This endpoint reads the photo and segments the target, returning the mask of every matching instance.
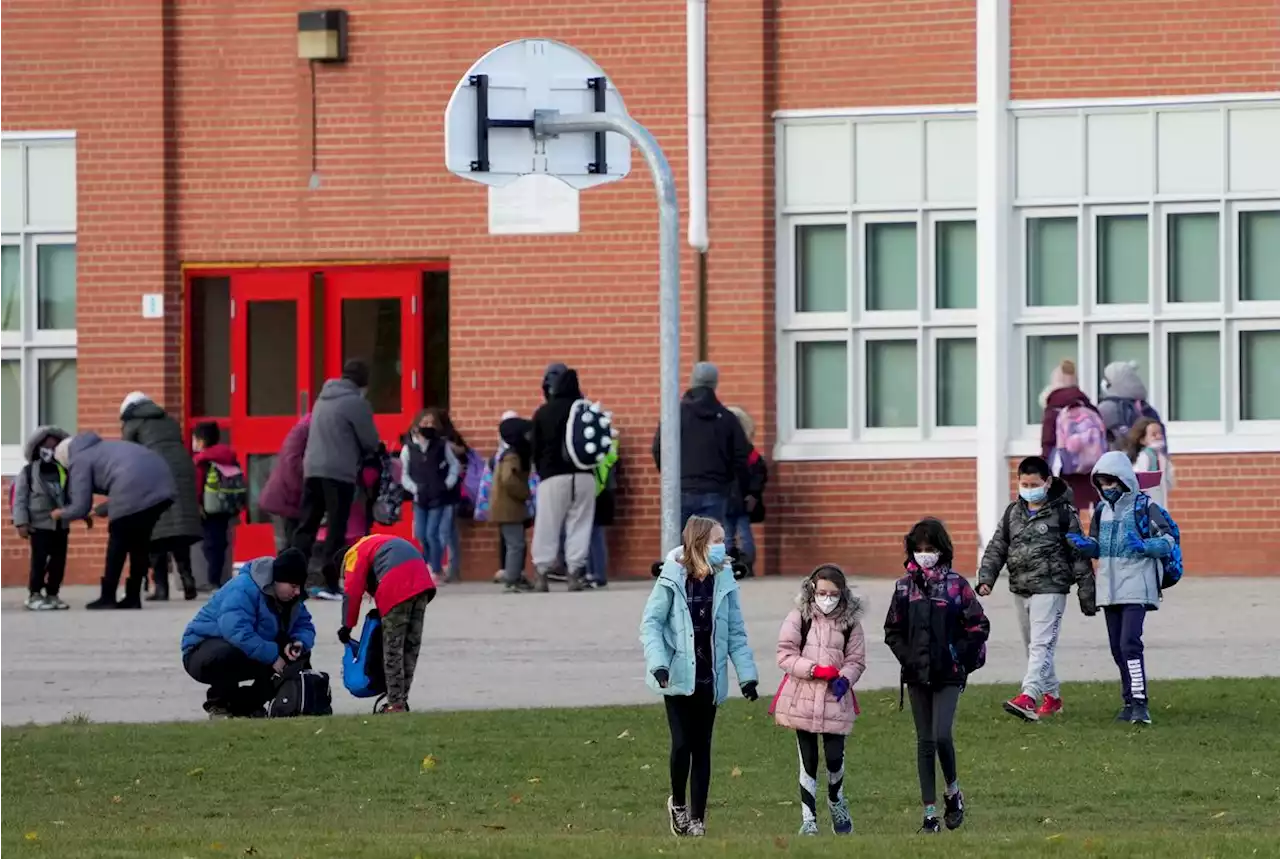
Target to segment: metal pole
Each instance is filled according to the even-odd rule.
[[[660,440],[661,476],[661,530],[663,555],[680,544],[682,525],[680,518],[680,327],[679,212],[674,176],[660,145],[647,129],[629,117],[602,113],[563,115],[539,111],[535,113],[535,136],[544,137],[567,133],[608,131],[618,133],[629,139],[642,154],[652,173],[658,203],[660,235],[659,248],[659,291],[661,436]]]

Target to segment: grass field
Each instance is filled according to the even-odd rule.
[[[3,848],[7,859],[22,857],[425,857],[471,857],[794,856],[972,856],[1211,857],[1280,855],[1280,680],[1156,682],[1155,725],[1145,728],[1114,725],[1115,685],[1067,686],[1067,714],[1050,724],[1022,725],[998,709],[1009,688],[975,686],[963,695],[957,729],[961,781],[968,797],[969,818],[963,830],[927,839],[914,834],[919,824],[911,719],[897,710],[897,692],[865,693],[847,767],[847,785],[858,833],[853,839],[799,839],[794,740],[767,717],[765,703],[732,702],[718,716],[708,839],[678,842],[665,832],[667,731],[661,707],[473,713],[151,725],[72,725],[3,729]]]

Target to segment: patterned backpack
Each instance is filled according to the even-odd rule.
[[[1057,415],[1055,448],[1059,474],[1070,475],[1090,475],[1093,467],[1108,449],[1106,425],[1101,416],[1090,407],[1078,403],[1061,409]]]
[[[227,465],[209,462],[202,494],[202,507],[205,514],[217,516],[237,516],[246,508],[247,490],[244,473],[238,465]]]
[[[1180,580],[1183,574],[1183,562],[1180,544],[1180,530],[1171,516],[1144,493],[1139,492],[1134,501],[1135,523],[1138,533],[1144,540],[1153,536],[1150,511],[1153,506],[1162,513],[1169,526],[1169,532],[1174,540],[1174,546],[1171,554],[1163,558],[1159,559],[1162,571],[1160,589],[1165,590],[1175,586]]]
[[[612,425],[612,415],[598,404],[584,398],[574,401],[566,425],[565,448],[568,459],[581,471],[593,471],[599,463],[603,461],[614,442],[617,432]]]
[[[462,472],[459,478],[460,496],[457,513],[460,518],[467,519],[473,519],[483,479],[483,475],[486,470],[485,463],[479,454],[474,449],[468,448],[465,460],[461,464]]]

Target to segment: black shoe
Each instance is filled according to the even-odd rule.
[[[965,815],[963,793],[958,791],[955,795],[944,797],[945,811],[944,818],[947,830],[955,830],[963,824]]]
[[[938,834],[943,830],[940,822],[937,817],[925,817],[919,832],[921,834]]]
[[[1152,722],[1147,702],[1143,701],[1139,702],[1135,701],[1131,706],[1131,711],[1130,722],[1136,724],[1143,724],[1150,725]]]
[[[1118,723],[1129,723],[1133,721],[1133,704],[1129,703],[1125,703],[1121,710],[1117,714],[1114,721]]]
[[[156,577],[151,594],[145,598],[147,602],[169,601],[169,583],[167,574]]]
[[[101,586],[100,597],[86,605],[86,610],[115,610],[118,606],[117,601],[115,596],[117,584],[113,581],[109,582],[105,577],[100,580]]]
[[[179,574],[183,589],[184,600],[191,601],[197,598],[198,592],[194,576],[190,570],[184,570],[180,569]]]
[[[671,834],[678,837],[688,836],[690,820],[686,806],[676,806],[672,797],[669,796],[667,806]]]

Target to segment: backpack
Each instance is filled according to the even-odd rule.
[[[358,640],[352,639],[346,645],[342,662],[344,687],[353,697],[366,698],[385,695],[387,690],[383,658],[383,635],[380,618],[375,608],[371,609],[366,615]]]
[[[1099,413],[1084,405],[1076,404],[1060,409],[1056,421],[1055,449],[1059,467],[1059,473],[1067,475],[1090,475],[1094,465],[1108,449],[1106,425]]]
[[[462,519],[473,519],[485,469],[485,463],[478,453],[473,449],[468,448],[466,459],[461,465],[462,472],[459,478],[460,498],[456,514]]]
[[[402,517],[404,504],[407,499],[407,494],[401,484],[399,475],[397,475],[398,461],[384,452],[378,458],[379,476],[375,494],[371,507],[371,515],[374,522],[384,526],[389,526],[398,523]]]
[[[1103,400],[1117,404],[1120,415],[1120,422],[1108,430],[1108,436],[1112,444],[1118,448],[1123,444],[1131,429],[1141,418],[1149,418],[1160,424],[1163,432],[1164,425],[1159,413],[1147,401],[1118,397],[1104,397]]]
[[[332,715],[330,683],[328,674],[301,667],[296,663],[287,667],[278,684],[275,696],[267,705],[267,717],[272,718],[284,718],[300,716]]]
[[[237,516],[246,508],[247,490],[244,473],[238,464],[228,465],[216,463],[209,463],[202,493],[202,504],[204,512],[208,515],[219,516]]]
[[[480,480],[474,505],[473,516],[475,521],[483,522],[488,520],[491,503],[496,467],[502,451],[500,451],[486,461]]]
[[[1135,526],[1139,536],[1145,540],[1154,536],[1151,521],[1150,509],[1154,507],[1162,513],[1169,525],[1169,534],[1174,538],[1174,546],[1171,555],[1158,559],[1161,566],[1161,580],[1158,586],[1161,591],[1174,587],[1182,578],[1184,567],[1180,544],[1180,529],[1168,512],[1153,502],[1145,493],[1140,492],[1135,496],[1134,507]],[[1090,523],[1090,537],[1096,541],[1100,531],[1100,518],[1095,511]]]
[[[591,471],[604,459],[616,436],[616,430],[612,425],[612,413],[602,409],[601,405],[583,397],[572,404],[566,425],[565,446],[567,457],[578,470]]]

